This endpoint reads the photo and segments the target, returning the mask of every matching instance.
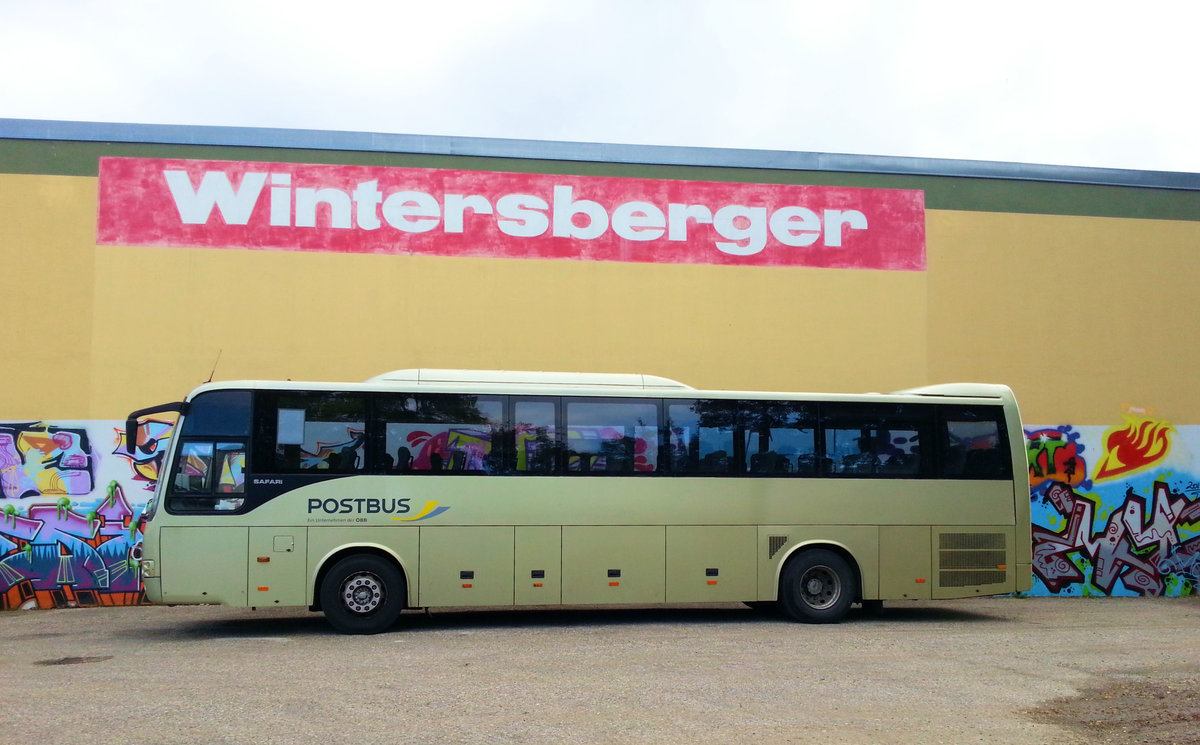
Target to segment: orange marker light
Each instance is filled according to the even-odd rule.
[[[914,581],[916,581],[916,583],[925,583],[927,579],[923,578],[918,578]]]
[[[270,559],[270,557],[264,556],[259,556],[261,557],[257,557],[257,562],[260,563],[269,563]]]
[[[609,582],[609,586],[612,587],[620,586],[618,585],[621,583],[613,581],[615,582]]]
[[[462,588],[468,588],[466,589],[472,588],[472,584],[468,583],[464,583],[463,585],[462,583]]]
[[[265,592],[269,591],[269,587],[265,586],[261,586],[257,587],[257,590],[261,592]]]
[[[1001,570],[1005,570],[1007,569],[1007,565],[1003,564],[999,564],[998,566],[997,564],[997,569]]]
[[[717,585],[717,581],[715,580],[709,580],[708,579],[707,584],[711,586],[713,585]]]
[[[543,587],[543,583],[537,582],[532,584],[535,587]]]

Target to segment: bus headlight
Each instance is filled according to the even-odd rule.
[[[143,578],[158,578],[156,563],[153,559],[142,559],[140,563]]]

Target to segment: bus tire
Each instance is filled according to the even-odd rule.
[[[341,559],[326,573],[320,588],[321,606],[328,622],[338,631],[344,634],[375,634],[387,630],[395,623],[406,603],[406,584],[402,572],[391,562],[381,557],[368,554],[358,554]]]
[[[782,574],[779,594],[780,603],[789,616],[798,621],[806,623],[837,623],[844,619],[857,594],[855,574],[847,561],[840,555],[827,549],[813,549],[804,551],[790,560]]]

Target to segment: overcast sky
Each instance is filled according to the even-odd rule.
[[[1200,172],[1200,1],[1075,1],[731,0],[608,0],[304,2],[117,0],[0,0],[0,117],[289,128],[911,156]]]

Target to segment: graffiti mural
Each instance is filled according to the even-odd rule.
[[[1072,596],[1147,596],[1200,594],[1200,464],[1192,455],[1200,453],[1200,426],[1179,427],[1142,415],[1126,415],[1124,424],[1113,428],[1060,426],[1025,429],[1031,489],[1034,585],[1032,594]]]
[[[158,479],[161,466],[175,423],[148,417],[139,420],[135,435],[136,441],[131,454],[128,449],[124,426],[116,427],[116,442],[112,454],[128,461],[133,469],[132,479],[141,482],[145,490],[152,491]]]
[[[1126,426],[1113,428],[1105,432],[1103,439],[1105,450],[1096,471],[1094,478],[1099,481],[1137,472],[1151,467],[1163,460],[1170,453],[1171,443],[1170,435],[1176,431],[1166,422],[1126,415]]]
[[[0,427],[0,489],[5,499],[18,499],[47,495],[87,495],[93,491],[91,450],[87,432],[85,428],[54,426],[37,423],[2,423]]]
[[[1035,596],[1171,596],[1200,594],[1200,425],[1179,426],[1144,415],[1130,415],[1119,426],[1032,426],[1025,429],[1031,496]],[[174,426],[171,422],[152,418],[140,421],[132,455],[125,450],[124,421],[0,422],[0,609],[129,604],[144,601],[134,555],[141,539],[137,520],[156,483]],[[461,432],[444,440],[428,435],[427,450],[449,457],[487,454],[487,442]]]
[[[140,423],[134,455],[124,452],[124,422],[93,421],[87,422],[0,422],[0,602],[0,609],[35,608],[134,604],[144,599],[134,551],[142,539],[136,522],[157,480],[159,465],[173,425],[169,422],[147,421]]]
[[[1054,482],[1065,483],[1072,486],[1078,486],[1087,476],[1086,466],[1080,455],[1079,433],[1074,431],[1072,427],[1065,427],[1037,429],[1031,432],[1026,430],[1030,485],[1035,492],[1045,484]]]

